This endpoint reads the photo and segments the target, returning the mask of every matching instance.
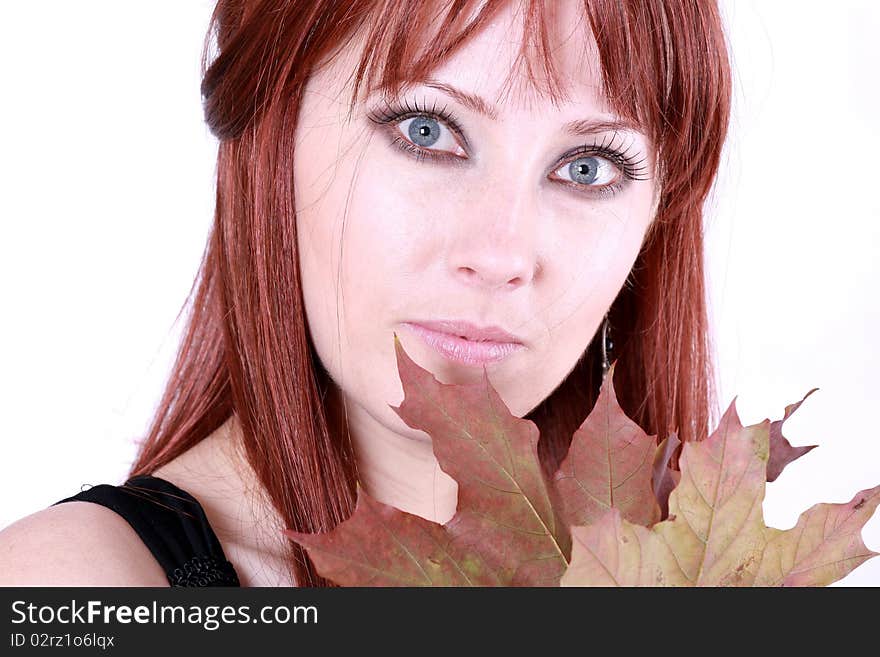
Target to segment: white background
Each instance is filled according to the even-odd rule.
[[[78,2],[3,3],[0,13],[0,290],[3,299],[0,339],[0,527],[80,490],[81,483],[121,483],[166,377],[182,326],[174,321],[196,273],[212,217],[216,144],[203,124],[199,92],[199,55],[212,4],[206,0],[136,3],[94,0]],[[880,484],[880,433],[873,414],[878,403],[880,308],[875,289],[880,271],[880,129],[880,7],[874,0],[836,2],[728,0],[724,3],[736,72],[733,127],[722,171],[708,208],[710,286],[723,406],[735,396],[744,424],[777,417],[812,387],[820,387],[784,427],[792,444],[820,444],[768,486],[764,508],[767,524],[785,530],[814,502],[848,502],[857,491]],[[880,586],[880,557],[861,566],[838,584]],[[867,546],[880,552],[880,512],[862,531]]]

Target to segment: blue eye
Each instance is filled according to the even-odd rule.
[[[445,107],[437,109],[436,103],[429,107],[423,104],[406,102],[401,106],[392,106],[385,98],[385,107],[371,112],[368,118],[388,131],[395,146],[414,155],[418,161],[429,159],[454,163],[463,163],[467,158],[467,151],[461,145],[468,145],[459,124]]]
[[[413,117],[406,118],[398,122],[392,127],[395,134],[395,140],[403,149],[416,152],[412,149],[423,149],[420,151],[428,157],[449,158],[466,158],[466,152],[461,146],[452,131],[442,119],[427,115],[418,115]],[[405,134],[408,142],[403,138]]]
[[[417,145],[423,147],[431,146],[439,140],[440,136],[440,125],[435,119],[428,117],[417,117],[412,119],[407,132],[411,141]]]
[[[620,176],[619,168],[604,157],[594,156],[578,157],[556,170],[557,174],[562,171],[568,174],[568,179],[562,175],[562,179],[577,184],[586,186],[601,187],[614,184]]]

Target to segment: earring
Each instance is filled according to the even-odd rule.
[[[611,340],[608,316],[606,312],[601,331],[602,367],[602,380],[604,380],[610,367],[610,355],[613,349],[613,341]]]

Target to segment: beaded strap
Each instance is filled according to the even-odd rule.
[[[213,556],[207,555],[198,555],[193,557],[183,565],[175,569],[168,577],[172,587],[236,586],[241,586],[233,565],[228,561],[221,562]]]

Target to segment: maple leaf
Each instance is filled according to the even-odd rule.
[[[793,447],[782,434],[782,425],[817,388],[813,388],[799,402],[786,406],[783,419],[770,423],[770,451],[766,477],[767,482],[775,481],[786,466],[794,460],[814,449],[816,445]]]
[[[569,450],[554,477],[554,483],[561,497],[564,518],[569,525],[584,525],[595,521],[610,508],[617,508],[624,517],[637,524],[650,525],[660,519],[660,507],[651,485],[655,469],[656,436],[650,436],[624,414],[618,403],[612,382],[614,369],[613,365],[604,380],[594,408],[574,434]]]
[[[680,473],[669,465],[674,453],[681,447],[681,442],[676,433],[672,433],[660,443],[655,454],[652,469],[652,485],[655,498],[657,502],[663,519],[668,518],[668,499],[671,492],[680,480]]]
[[[732,403],[709,438],[682,445],[673,432],[659,445],[619,408],[612,381],[614,368],[602,384],[596,404],[572,438],[570,450],[549,482],[544,475],[537,453],[539,433],[535,423],[513,416],[490,384],[485,369],[479,384],[444,385],[408,357],[395,333],[394,340],[404,399],[394,410],[411,427],[428,432],[439,466],[459,484],[456,514],[444,526],[374,500],[358,483],[356,507],[352,516],[327,533],[311,534],[285,530],[286,535],[304,547],[321,575],[342,586],[769,585],[811,585],[831,583],[873,555],[858,535],[880,501],[880,487],[860,492],[848,505],[820,504],[805,512],[795,528],[785,531],[765,527],[761,508],[766,480],[814,446],[793,448],[782,435],[782,424],[804,401],[788,406],[782,420],[743,427]]]
[[[768,541],[757,577],[757,584],[768,586],[810,586],[827,585],[844,577],[856,567],[877,554],[865,546],[860,535],[861,529],[867,522],[880,502],[880,486],[858,492],[851,501],[845,504],[816,504],[801,515],[795,527],[786,531],[771,529],[768,533]]]
[[[358,485],[356,508],[352,516],[332,531],[322,534],[300,533],[285,529],[286,534],[308,549],[309,553],[323,576],[339,584],[365,586],[498,586],[500,582],[491,569],[486,568],[478,553],[469,552],[453,543],[441,525],[376,501]]]
[[[458,511],[444,527],[456,544],[480,543],[480,551],[489,567],[495,571],[503,585],[557,585],[570,553],[570,536],[553,503],[554,493],[541,471],[537,448],[539,433],[535,423],[513,416],[489,382],[484,368],[481,383],[466,385],[440,384],[431,373],[421,368],[407,356],[399,340],[395,339],[401,380],[407,382],[404,402],[398,407],[392,407],[409,426],[426,431],[432,438],[433,450],[441,469],[458,482]]]
[[[392,407],[409,426],[429,432],[440,468],[458,482],[458,504],[456,514],[444,527],[369,499],[365,490],[359,488],[356,512],[331,533],[310,535],[287,531],[287,535],[306,547],[320,572],[337,572],[335,582],[346,585],[397,585],[401,571],[410,572],[412,562],[424,564],[424,552],[414,552],[401,561],[397,545],[415,546],[426,532],[435,537],[457,569],[468,573],[472,582],[502,585],[556,586],[569,561],[570,535],[554,504],[555,492],[543,476],[537,452],[538,430],[533,422],[514,417],[490,384],[484,368],[482,383],[466,385],[443,385],[408,357],[395,333],[395,345],[405,398],[399,407]],[[449,570],[432,570],[421,582],[430,585],[457,585],[461,581]],[[369,511],[381,509],[384,524],[372,522],[359,508]],[[356,548],[363,553],[357,565],[351,563]],[[386,564],[381,575],[375,567],[377,561]],[[350,563],[343,569],[340,559]]]
[[[647,586],[682,586],[825,585],[837,580],[875,554],[865,547],[859,533],[880,502],[880,486],[860,492],[847,504],[818,504],[803,514],[795,528],[783,531],[764,526],[762,507],[770,449],[770,420],[743,428],[732,402],[715,432],[704,441],[685,443],[681,457],[681,481],[669,496],[669,517],[649,529],[629,522],[614,508],[592,525],[572,528],[573,542],[571,564],[560,582],[564,586],[602,585]]]

